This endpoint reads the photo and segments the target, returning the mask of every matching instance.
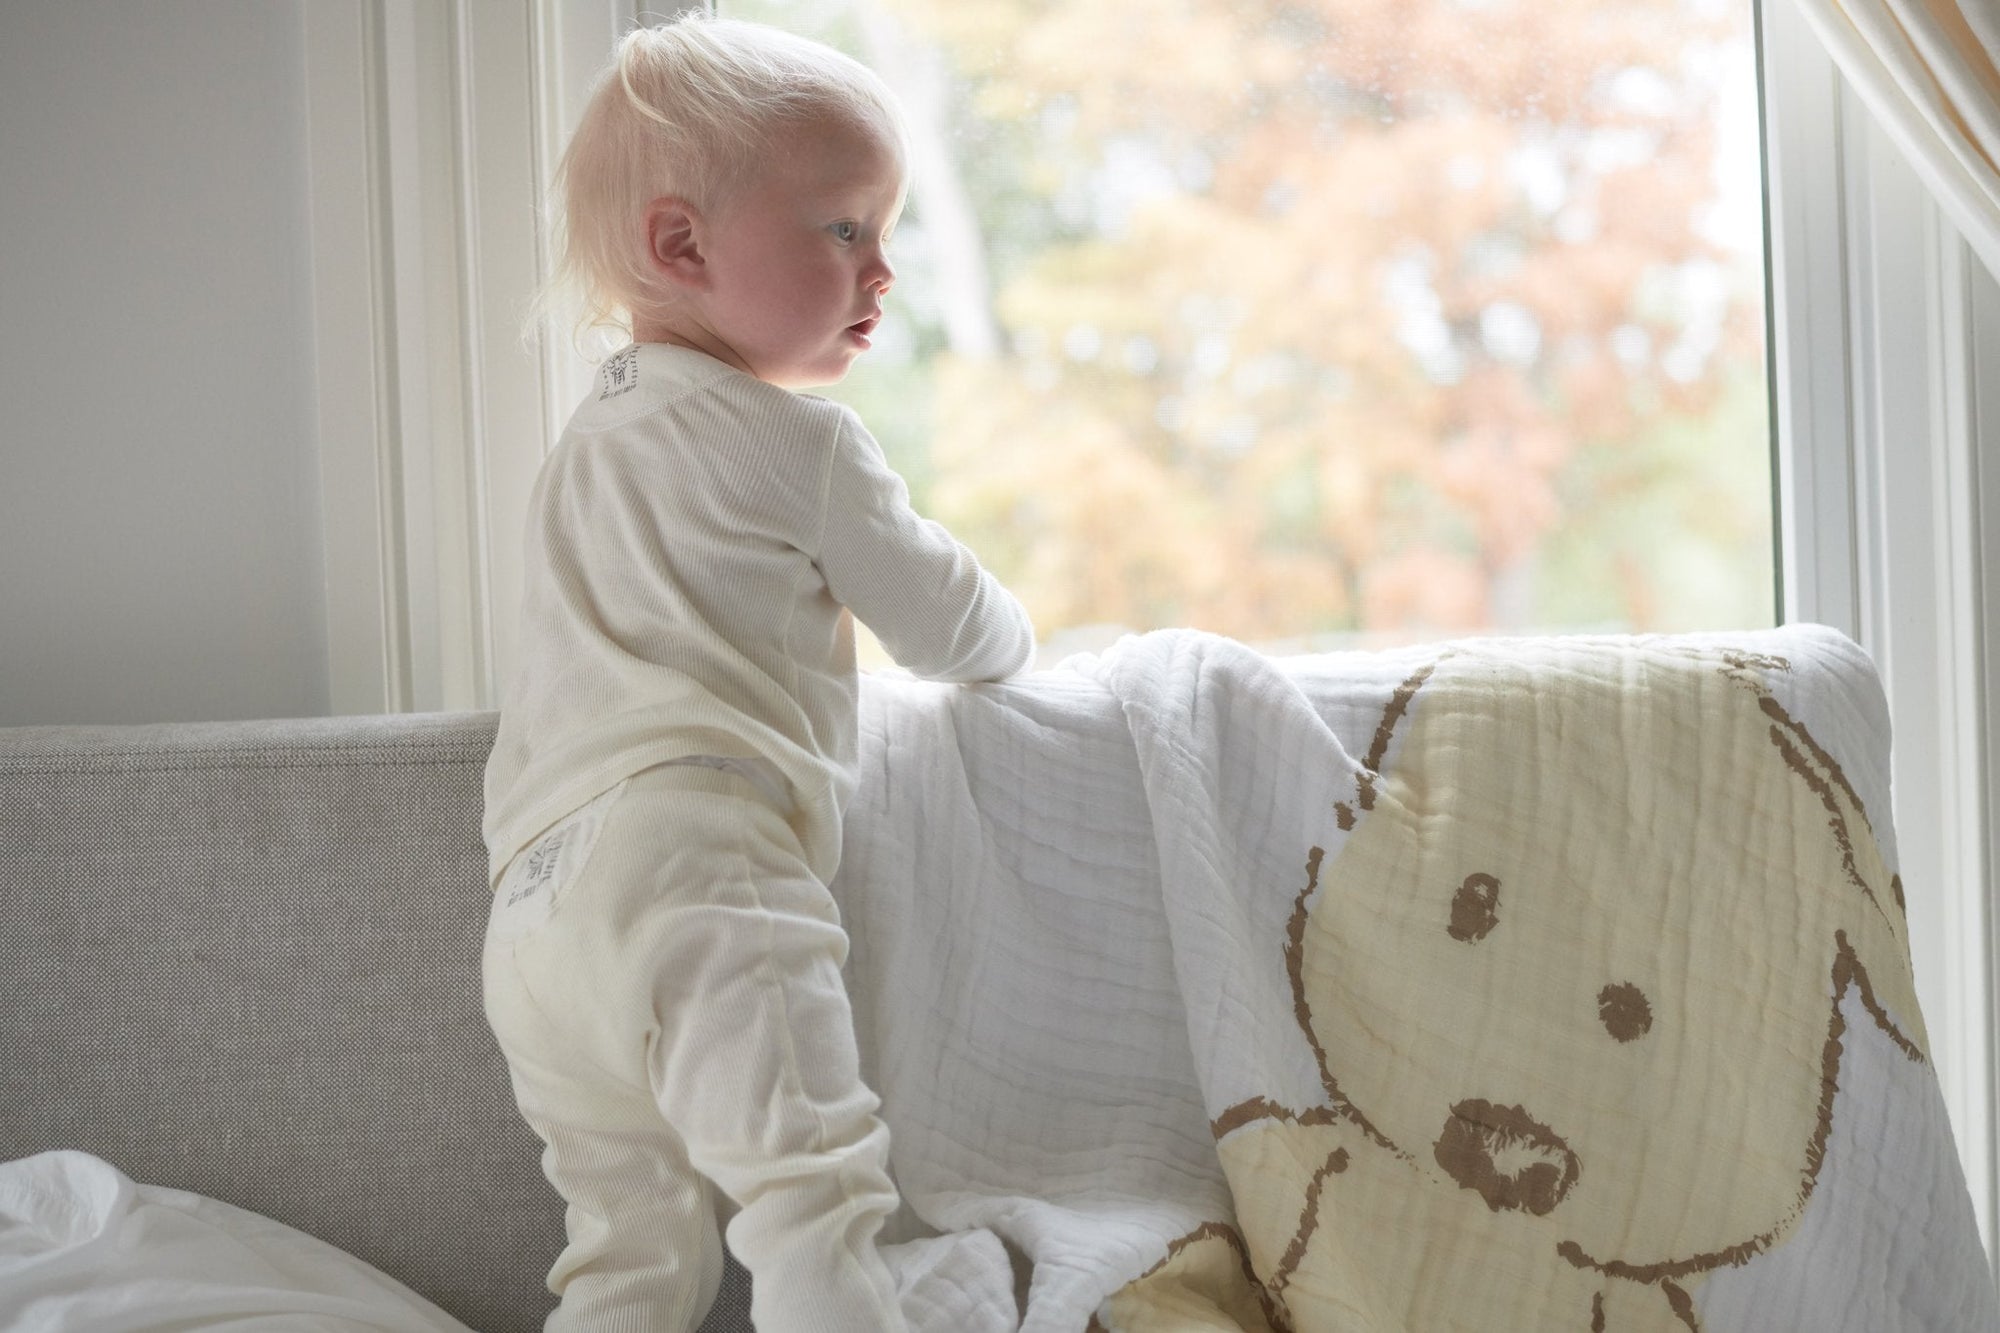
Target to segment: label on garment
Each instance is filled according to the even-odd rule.
[[[491,928],[503,936],[517,935],[547,920],[565,889],[581,874],[610,808],[625,787],[623,781],[562,820],[512,860],[496,888]]]
[[[638,354],[636,346],[630,346],[609,359],[602,365],[599,400],[604,401],[629,391],[638,385]]]

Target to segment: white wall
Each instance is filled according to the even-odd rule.
[[[191,0],[170,4],[0,0],[0,725],[300,716],[329,712],[312,397],[302,30],[299,5],[268,0]]]

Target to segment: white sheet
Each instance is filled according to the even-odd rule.
[[[176,1333],[224,1327],[235,1333],[468,1333],[464,1326],[383,1273],[330,1245],[252,1212],[196,1194],[135,1183],[104,1160],[83,1153],[58,1150],[0,1165],[0,1329],[10,1333]]]

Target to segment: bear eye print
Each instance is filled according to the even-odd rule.
[[[1448,932],[1453,939],[1466,943],[1480,942],[1497,924],[1500,884],[1495,876],[1482,872],[1476,872],[1467,876],[1453,897]]]
[[[1598,993],[1599,1019],[1609,1034],[1621,1043],[1633,1041],[1649,1032],[1652,1022],[1650,1004],[1645,995],[1638,987],[1629,983],[1608,984]]]

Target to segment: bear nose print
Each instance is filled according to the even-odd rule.
[[[1481,940],[1496,926],[1500,884],[1495,876],[1481,871],[1467,876],[1453,898],[1448,932],[1452,938],[1468,944]]]
[[[1460,1186],[1478,1192],[1492,1211],[1520,1210],[1540,1217],[1552,1211],[1570,1191],[1581,1172],[1578,1157],[1551,1128],[1534,1119],[1521,1106],[1501,1106],[1480,1099],[1468,1099],[1453,1106],[1433,1150],[1438,1165]]]
[[[1648,1033],[1653,1022],[1649,1000],[1638,987],[1629,983],[1615,983],[1604,986],[1598,995],[1599,1017],[1608,1033],[1621,1043],[1630,1042]]]

